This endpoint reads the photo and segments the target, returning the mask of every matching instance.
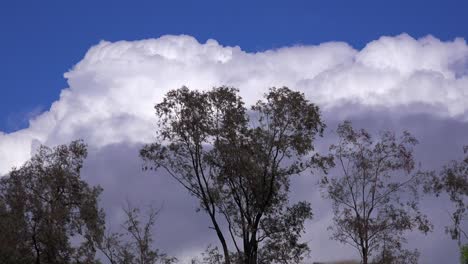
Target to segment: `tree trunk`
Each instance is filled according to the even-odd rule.
[[[367,249],[363,249],[362,251],[363,257],[363,264],[368,264],[368,254]]]
[[[256,230],[253,230],[250,239],[246,239],[248,240],[244,243],[244,264],[255,264],[257,263],[257,259],[258,243],[256,237]]]
[[[257,264],[257,254],[258,248],[257,241],[255,240],[251,248],[251,257],[250,264]]]
[[[227,245],[223,237],[223,240],[221,241],[223,248],[224,256],[225,260],[225,264],[230,264],[230,260],[229,251],[227,247]]]
[[[40,251],[38,246],[37,243],[35,234],[33,234],[32,237],[33,242],[36,253],[35,256],[36,254],[35,263],[37,264],[41,264],[40,258],[41,259],[40,255]]]
[[[229,250],[226,241],[222,232],[218,224],[217,223],[215,216],[210,213],[210,217],[214,226],[216,233],[222,245],[225,262],[225,264],[230,264],[230,259]]]
[[[243,263],[245,264],[249,264],[250,260],[250,254],[251,252],[249,243],[248,242],[244,244],[244,250]]]

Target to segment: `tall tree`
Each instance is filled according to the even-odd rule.
[[[417,144],[417,140],[406,131],[398,138],[390,131],[383,132],[377,141],[365,130],[354,130],[350,122],[347,121],[338,126],[337,132],[339,139],[338,144],[330,146],[331,154],[341,173],[337,173],[335,177],[324,177],[321,184],[325,192],[325,197],[332,201],[334,215],[332,229],[332,238],[355,247],[359,252],[364,264],[369,263],[370,257],[375,256],[376,263],[413,263],[417,252],[411,254],[402,248],[405,239],[404,235],[406,231],[417,229],[425,233],[431,230],[431,226],[425,215],[421,213],[418,207],[418,192],[417,188],[422,174],[414,172],[415,163],[413,155],[413,146]]]
[[[155,106],[158,119],[157,142],[146,146],[142,149],[140,154],[145,160],[154,163],[154,168],[163,168],[195,197],[199,200],[201,209],[209,215],[212,225],[221,243],[226,263],[230,263],[228,244],[220,226],[217,206],[219,194],[215,188],[215,175],[211,174],[206,158],[208,152],[207,147],[213,144],[213,133],[217,120],[227,121],[221,124],[226,126],[230,129],[238,125],[242,126],[241,122],[245,122],[243,115],[244,108],[240,98],[236,95],[234,90],[225,88],[218,89],[208,93],[196,91],[191,91],[187,87],[168,92],[162,103]],[[213,98],[224,97],[219,104],[213,104]]]
[[[141,156],[156,168],[162,167],[194,196],[200,201],[200,208],[208,214],[222,246],[225,262],[230,263],[232,258],[247,263],[281,263],[298,262],[308,250],[307,245],[298,241],[304,228],[303,223],[312,216],[310,205],[304,201],[290,207],[288,197],[290,176],[314,166],[322,167],[322,160],[314,152],[313,141],[316,135],[321,135],[324,125],[321,120],[318,107],[306,100],[303,94],[284,88],[273,88],[265,95],[265,99],[257,102],[248,112],[236,89],[225,87],[215,88],[207,92],[192,91],[185,87],[168,93],[163,102],[155,106],[159,122],[158,141],[141,149]],[[235,249],[231,252],[227,242],[229,237]],[[282,249],[275,253],[268,249]],[[226,230],[220,225],[226,222]]]
[[[8,176],[0,179],[0,244],[0,263],[49,263],[94,263],[95,247],[102,237],[103,232],[104,216],[103,211],[98,208],[97,200],[101,191],[101,187],[91,187],[80,178],[80,171],[87,153],[86,146],[80,141],[75,141],[68,145],[62,145],[52,149],[42,146],[36,155],[19,169],[13,169]]]

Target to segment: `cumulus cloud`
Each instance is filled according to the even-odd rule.
[[[224,47],[212,39],[203,44],[189,36],[169,36],[139,41],[101,42],[89,50],[82,61],[65,74],[70,87],[62,91],[59,100],[52,104],[50,110],[30,121],[29,128],[14,133],[0,135],[0,156],[3,161],[0,166],[0,173],[7,171],[11,166],[20,164],[30,156],[30,143],[35,139],[47,144],[62,143],[78,136],[86,138],[91,145],[100,146],[124,141],[145,142],[151,135],[152,106],[167,90],[187,85],[195,89],[205,89],[219,85],[230,85],[240,88],[243,96],[250,102],[256,100],[268,87],[285,85],[305,92],[310,98],[326,109],[349,102],[367,106],[401,109],[430,113],[439,116],[467,120],[468,82],[468,47],[464,39],[444,42],[430,36],[417,40],[405,34],[394,37],[383,37],[370,43],[359,52],[345,43],[332,42],[314,46],[295,46],[255,53],[243,52],[240,47]]]
[[[431,35],[417,40],[403,33],[394,37],[383,37],[369,43],[360,51],[343,42],[331,42],[313,46],[294,46],[254,53],[245,52],[239,47],[226,47],[213,40],[201,43],[189,36],[165,36],[155,39],[136,41],[101,42],[89,50],[83,59],[65,74],[69,87],[61,92],[60,99],[52,104],[49,110],[31,119],[28,128],[11,133],[0,133],[0,175],[7,173],[12,166],[18,166],[28,159],[38,144],[57,145],[82,137],[90,146],[91,150],[84,174],[91,182],[101,184],[105,189],[104,202],[107,207],[118,207],[115,200],[124,193],[132,195],[140,194],[139,199],[154,197],[158,200],[169,199],[171,209],[163,222],[174,227],[161,232],[163,236],[182,229],[199,229],[203,219],[200,215],[190,224],[176,224],[182,211],[187,212],[187,198],[177,186],[167,187],[169,183],[150,180],[139,184],[127,177],[149,177],[139,171],[137,152],[139,146],[152,140],[155,128],[153,107],[167,91],[185,85],[194,89],[206,89],[221,85],[236,86],[248,104],[258,100],[270,86],[285,86],[302,91],[322,108],[328,124],[332,129],[341,119],[350,118],[365,127],[395,129],[410,128],[429,142],[418,155],[429,164],[457,156],[461,144],[468,141],[466,133],[468,117],[468,46],[465,40],[441,41]],[[335,242],[327,241],[326,225],[329,221],[329,208],[318,197],[310,196],[310,190],[297,191],[296,196],[314,199],[318,208],[317,221],[311,223],[307,237],[315,248],[330,252]],[[165,246],[181,254],[197,249],[197,237],[212,237],[205,232],[191,232],[193,237],[166,242]],[[436,246],[426,245],[426,250],[433,252]],[[327,254],[314,253],[317,258],[326,258]],[[126,161],[134,166],[120,168]],[[170,191],[157,192],[164,185]],[[432,145],[442,151],[431,152]],[[318,240],[314,238],[314,230],[318,230]],[[349,252],[340,250],[344,258]],[[453,136],[447,137],[449,131]]]

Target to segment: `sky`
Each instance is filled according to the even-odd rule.
[[[214,235],[207,229],[206,216],[195,212],[196,202],[166,175],[142,172],[137,150],[153,140],[156,128],[153,107],[167,91],[185,85],[194,89],[206,89],[220,85],[236,86],[248,104],[255,103],[269,87],[284,85],[304,93],[307,98],[320,106],[328,128],[323,139],[317,141],[318,151],[325,152],[334,139],[336,125],[346,119],[373,132],[389,129],[399,132],[409,130],[420,140],[415,156],[424,168],[437,169],[451,159],[461,159],[463,144],[468,144],[468,22],[468,1],[314,1],[54,1],[3,1],[0,5],[0,88],[0,175],[25,162],[40,144],[52,146],[81,138],[89,145],[90,153],[83,170],[83,177],[92,184],[100,184],[104,189],[102,200],[109,221],[117,225],[121,216],[120,206],[129,198],[139,204],[150,202],[163,203],[164,208],[156,227],[158,246],[182,259],[198,253],[210,241],[216,243]],[[331,205],[321,198],[315,184],[317,178],[302,176],[294,180],[292,198],[311,200],[315,218],[308,223],[305,238],[310,243],[312,260],[341,259],[356,255],[353,250],[328,239],[327,227],[331,219]],[[422,208],[431,214],[436,229],[427,237],[409,233],[409,248],[418,247],[421,253],[421,263],[456,263],[458,258],[456,244],[444,233],[446,200],[425,198]]]

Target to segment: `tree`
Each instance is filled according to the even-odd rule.
[[[418,207],[418,187],[421,181],[421,173],[413,173],[415,165],[413,154],[413,146],[417,145],[417,141],[410,133],[405,132],[398,138],[390,131],[383,132],[376,142],[366,130],[354,130],[350,122],[347,121],[338,126],[337,132],[339,139],[338,144],[330,146],[330,150],[338,169],[342,172],[339,176],[328,178],[324,176],[321,185],[325,192],[325,197],[332,201],[334,214],[333,223],[331,227],[333,239],[353,246],[358,250],[364,264],[369,263],[370,257],[375,256],[378,263],[388,263],[388,259],[392,259],[391,263],[414,263],[409,261],[396,261],[402,257],[411,256],[401,247],[405,241],[404,235],[406,231],[417,229],[424,233],[430,232],[431,226],[426,216],[421,213]]]
[[[123,209],[126,217],[125,221],[122,225],[124,232],[110,233],[106,234],[102,242],[98,246],[110,264],[157,264],[155,263],[169,264],[175,262],[175,258],[169,257],[154,247],[152,228],[155,224],[156,218],[160,210],[156,210],[154,207],[150,207],[145,217],[141,215],[141,210],[128,204],[126,208]]]
[[[376,264],[418,264],[419,252],[418,250],[411,250],[399,248],[399,243],[392,243],[388,244],[384,243],[381,250],[376,255],[372,260],[371,263]]]
[[[95,247],[102,237],[104,222],[104,212],[98,208],[98,197],[102,190],[100,187],[91,187],[80,178],[80,171],[87,153],[86,146],[80,141],[75,141],[67,145],[62,145],[52,149],[44,146],[40,147],[37,153],[24,165],[18,169],[13,169],[8,176],[0,179],[0,244],[0,263],[7,263],[94,263]]]
[[[451,161],[443,167],[438,176],[435,172],[431,172],[432,177],[428,177],[429,181],[426,183],[425,190],[427,192],[433,193],[437,196],[440,196],[443,192],[447,194],[454,205],[455,209],[451,214],[452,225],[446,227],[446,232],[451,235],[452,239],[457,240],[460,247],[463,239],[468,239],[468,235],[463,228],[463,224],[468,220],[468,204],[466,201],[468,197],[468,155],[462,161],[453,160]],[[466,155],[468,153],[468,145],[463,148]]]
[[[446,226],[446,233],[450,234],[451,238],[457,241],[462,256],[467,256],[467,247],[463,245],[462,240],[468,241],[468,236],[467,232],[464,228],[468,219],[468,205],[467,201],[468,197],[468,155],[463,160],[459,161],[453,160],[446,164],[438,174],[434,171],[429,173],[428,181],[426,183],[425,192],[434,194],[438,197],[443,193],[447,194],[454,207],[454,211],[450,213],[451,225]],[[468,154],[468,150],[468,146],[464,146],[464,153]]]
[[[201,253],[201,260],[197,257],[191,259],[191,264],[219,264],[224,263],[224,259],[222,254],[219,253],[219,251],[218,247],[213,247],[212,245],[208,245],[208,246],[205,251]]]
[[[222,246],[225,263],[231,263],[231,258],[239,259],[244,263],[298,262],[308,250],[307,245],[298,241],[304,228],[303,223],[312,216],[310,204],[304,202],[290,206],[288,197],[290,177],[312,167],[323,167],[324,160],[314,153],[313,141],[316,135],[321,135],[324,125],[321,120],[318,107],[306,100],[303,94],[284,88],[271,88],[263,101],[258,101],[248,112],[236,89],[225,87],[215,88],[207,92],[192,91],[184,87],[169,92],[161,103],[155,106],[159,126],[157,141],[143,148],[140,153],[144,160],[151,163],[150,168],[163,168],[195,197],[200,201],[200,209],[208,214]],[[226,222],[228,235],[222,229],[220,217]],[[282,249],[281,255],[273,255],[271,250],[261,249]],[[230,251],[227,241],[230,238],[236,250]]]

